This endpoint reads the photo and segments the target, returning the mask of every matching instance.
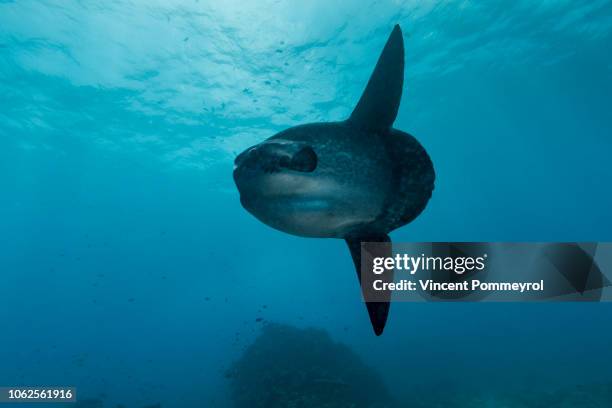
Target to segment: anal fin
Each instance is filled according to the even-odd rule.
[[[371,287],[375,279],[379,279],[385,282],[393,282],[393,271],[388,271],[381,275],[367,274],[365,276],[366,281],[362,282],[361,265],[362,260],[361,255],[361,242],[392,242],[387,234],[359,234],[345,239],[349,248],[352,257],[362,293],[365,297],[365,288]],[[378,302],[365,302],[369,317],[375,334],[378,336],[382,335],[386,323],[390,307],[391,295],[391,291],[380,291],[377,295]],[[392,256],[390,246],[378,247],[372,250],[377,253],[371,255],[377,257],[388,257]]]

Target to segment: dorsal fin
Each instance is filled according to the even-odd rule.
[[[351,125],[370,130],[383,130],[391,127],[396,117],[399,108],[402,92],[404,69],[404,50],[402,33],[399,25],[395,25],[378,60],[374,70],[362,95],[353,112],[348,120]]]

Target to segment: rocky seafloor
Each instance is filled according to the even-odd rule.
[[[378,372],[367,364],[353,351],[347,345],[334,341],[326,331],[312,328],[303,329],[283,324],[270,323],[265,325],[257,338],[230,367],[225,374],[229,391],[228,408],[442,408],[612,408],[612,383],[588,384],[545,390],[538,387],[519,390],[494,390],[484,389],[479,392],[444,391],[434,392],[412,392],[406,400],[398,401],[386,387]],[[74,408],[128,408],[121,405],[109,405],[98,399],[89,399],[70,405]],[[162,408],[158,404],[141,408]]]

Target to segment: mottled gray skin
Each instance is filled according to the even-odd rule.
[[[346,239],[362,289],[371,288],[373,274],[361,274],[361,242],[390,242],[389,232],[411,221],[423,211],[432,193],[435,177],[432,163],[427,153],[415,138],[392,127],[398,111],[403,87],[404,51],[401,29],[395,25],[364,91],[349,119],[341,122],[308,124],[294,127],[281,132],[240,154],[235,161],[234,179],[238,188],[242,205],[259,220],[275,229],[297,236]],[[386,291],[373,302],[365,302],[375,335],[381,335],[386,324],[392,292]],[[388,282],[393,282],[393,274],[391,270],[381,278]],[[391,248],[387,246],[376,256],[389,256]]]
[[[378,133],[373,133],[351,126],[350,122],[306,124],[288,129],[247,150],[236,158],[234,177],[244,208],[265,224],[287,233],[300,236],[326,238],[345,238],[365,232],[385,234],[411,221],[424,209],[433,189],[434,173],[431,161],[423,148],[414,137],[395,129]],[[317,164],[313,171],[295,171],[280,163],[280,157],[290,158],[306,146],[316,152]]]

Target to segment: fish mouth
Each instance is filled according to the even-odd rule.
[[[239,190],[250,190],[257,186],[265,185],[268,186],[274,183],[272,179],[273,177],[285,173],[289,174],[291,172],[277,165],[271,166],[257,166],[243,164],[239,165],[235,165],[233,172],[233,179]],[[242,185],[244,188],[240,189]]]
[[[280,169],[270,169],[266,170],[240,166],[233,170],[233,179],[241,195],[256,196],[271,196],[281,194],[278,190],[290,178],[290,174]]]

